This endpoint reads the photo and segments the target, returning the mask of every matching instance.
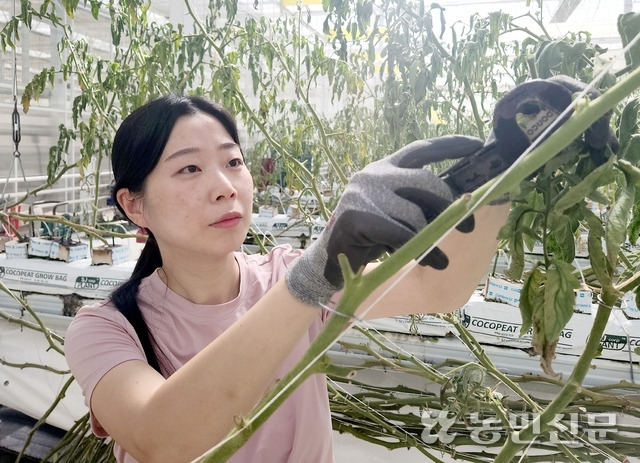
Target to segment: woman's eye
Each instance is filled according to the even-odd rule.
[[[244,165],[244,160],[241,158],[234,158],[229,162],[229,166],[232,167],[236,167]]]
[[[184,173],[194,173],[199,171],[198,167],[194,165],[190,165],[185,167],[179,172]]]

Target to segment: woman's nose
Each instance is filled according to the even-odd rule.
[[[211,200],[218,201],[227,198],[232,198],[237,195],[237,191],[232,181],[223,172],[219,172],[212,176],[211,180]]]

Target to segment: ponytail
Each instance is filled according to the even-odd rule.
[[[141,343],[149,365],[162,374],[158,357],[153,347],[151,334],[138,305],[137,298],[138,290],[142,279],[150,275],[158,268],[162,266],[162,259],[159,248],[155,239],[151,233],[147,230],[149,236],[129,280],[114,290],[110,297],[111,300],[116,307],[125,317],[133,327]]]

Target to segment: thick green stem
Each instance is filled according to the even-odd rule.
[[[518,432],[512,433],[512,438],[507,441],[496,458],[494,463],[506,463],[511,462],[518,452],[526,446],[525,442],[529,442],[536,437],[536,430],[544,432],[557,414],[561,413],[581,389],[583,381],[591,366],[591,361],[597,354],[600,347],[600,342],[608,321],[612,305],[616,302],[618,295],[612,292],[608,292],[602,295],[603,302],[599,305],[589,337],[584,350],[566,384],[553,401],[529,425]]]

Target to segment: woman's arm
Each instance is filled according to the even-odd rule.
[[[168,462],[191,461],[222,440],[235,425],[237,418],[248,413],[274,382],[274,373],[306,332],[314,319],[320,315],[319,309],[304,304],[292,295],[281,280],[253,308],[212,343],[168,379],[164,378],[143,361],[128,361],[113,368],[96,385],[90,400],[93,414],[110,436],[138,461],[151,462]],[[439,245],[449,258],[449,266],[444,270],[417,266],[367,314],[367,318],[384,317],[403,313],[449,311],[462,305],[476,286],[487,267],[495,248],[497,233],[508,212],[508,206],[483,207],[475,215],[475,229],[470,233],[453,232]],[[360,310],[370,305],[365,302]]]
[[[443,270],[437,270],[432,267],[415,265],[409,273],[402,277],[403,271],[399,272],[378,288],[361,306],[356,312],[368,319],[382,318],[397,315],[404,315],[418,313],[443,313],[450,312],[464,305],[485,274],[496,250],[498,232],[506,220],[509,210],[509,204],[491,206],[484,206],[474,214],[475,226],[471,233],[462,233],[454,229],[438,246],[449,257],[449,265]],[[369,264],[369,267],[380,264]],[[385,295],[378,301],[381,294]]]
[[[141,462],[175,462],[191,461],[222,440],[234,426],[238,417],[247,414],[261,398],[274,381],[274,374],[320,313],[318,309],[303,304],[292,296],[281,280],[254,307],[213,342],[166,380],[144,362],[135,360],[123,363],[110,370],[96,385],[91,398],[92,413],[102,426],[128,453]]]

